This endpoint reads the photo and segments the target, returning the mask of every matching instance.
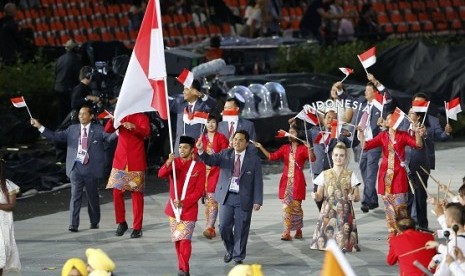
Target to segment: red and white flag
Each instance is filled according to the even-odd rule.
[[[184,69],[178,77],[175,78],[186,88],[190,88],[192,85],[194,78],[194,74],[187,69],[185,67]]]
[[[422,100],[412,101],[412,106],[411,110],[414,112],[422,112],[426,113],[428,109],[430,103],[431,102]]]
[[[345,68],[343,67],[338,69],[341,71],[347,76],[353,73],[354,71],[354,70],[350,68]]]
[[[209,115],[210,114],[206,112],[196,111],[195,110],[191,124],[207,124],[208,119]]]
[[[160,8],[159,1],[149,0],[146,10],[136,41],[128,66],[114,113],[114,128],[119,127],[121,120],[128,115],[136,113],[151,111],[158,111],[161,118],[166,120],[168,117],[168,107],[166,85],[166,69],[163,40]]]
[[[318,117],[317,112],[315,109],[311,107],[307,108],[303,107],[305,108],[294,117],[297,118],[298,118],[313,125],[318,125],[319,121]]]
[[[14,107],[18,108],[27,107],[27,105],[23,96],[19,97],[11,98],[10,99]]]
[[[397,129],[402,122],[406,116],[406,114],[401,110],[397,107],[396,108],[393,113],[392,113],[390,118],[389,127],[395,130]]]
[[[223,122],[224,121],[228,122],[234,121],[234,122],[238,120],[239,115],[239,111],[237,110],[232,109],[230,110],[223,110],[222,115]]]
[[[274,137],[278,138],[282,138],[292,136],[289,133],[283,130],[278,130],[277,135]]]
[[[184,124],[191,125],[193,120],[193,115],[195,114],[189,114],[189,113],[186,108],[183,113],[183,120]]]
[[[455,120],[457,120],[457,114],[461,112],[462,112],[460,101],[460,99],[461,98],[457,97],[448,102],[446,102],[446,107],[445,105],[446,110],[446,114],[448,118]]]
[[[375,64],[376,62],[376,47],[373,47],[371,48],[358,56],[359,59],[365,69]]]
[[[372,102],[373,106],[376,107],[382,114],[384,105],[386,102],[385,96],[380,93],[376,91],[374,93],[374,98]]]
[[[109,111],[105,110],[104,111],[100,113],[97,117],[97,119],[106,119],[113,118],[113,116]]]
[[[320,131],[316,137],[314,143],[317,144],[322,144],[327,145],[331,137],[331,132],[324,131]]]

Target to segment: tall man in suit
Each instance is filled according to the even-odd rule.
[[[218,132],[219,132],[225,135],[227,139],[231,140],[232,134],[239,130],[244,130],[248,132],[250,139],[254,141],[256,140],[256,136],[254,124],[250,121],[239,117],[237,120],[229,121],[223,121],[219,123],[218,128]],[[224,110],[234,110],[240,113],[240,105],[239,101],[235,98],[228,98],[225,103]]]
[[[176,138],[175,145],[175,149],[179,148],[179,140],[181,136],[188,136],[196,139],[200,137],[202,124],[196,124],[192,125],[186,124],[183,120],[184,114],[191,119],[193,118],[194,112],[198,111],[210,113],[214,112],[216,108],[216,100],[209,96],[202,93],[201,90],[201,82],[195,78],[192,83],[191,87],[185,87],[182,95],[177,95],[174,99],[170,100],[170,111],[177,114]],[[179,156],[178,151],[175,155]]]
[[[98,190],[98,179],[103,177],[104,151],[104,143],[114,139],[111,135],[104,132],[102,126],[91,122],[93,118],[92,109],[88,106],[83,106],[79,111],[79,124],[73,124],[64,130],[55,132],[44,127],[35,119],[31,119],[31,124],[39,130],[43,136],[54,141],[67,142],[66,173],[71,181],[70,220],[69,231],[74,232],[78,232],[82,193],[85,186],[88,200],[88,212],[90,219],[90,229],[98,229],[100,220],[100,210]]]
[[[239,130],[234,134],[232,144],[234,148],[229,148],[217,153],[210,155],[206,153],[200,140],[196,143],[200,159],[210,166],[220,166],[220,172],[219,180],[215,192],[215,198],[221,206],[219,211],[220,229],[221,236],[226,250],[223,262],[228,263],[234,258],[236,264],[241,264],[246,256],[246,250],[252,213],[252,210],[258,211],[263,203],[263,183],[261,162],[257,155],[247,147],[249,143],[249,134],[243,130]]]
[[[363,127],[366,141],[370,140],[377,135],[378,135],[381,130],[380,126],[382,123],[383,113],[372,104],[375,97],[375,93],[379,92],[385,95],[387,102],[391,102],[390,96],[385,88],[371,73],[367,75],[369,81],[366,86],[364,99],[360,110],[352,119],[356,121],[353,123],[357,125],[361,122],[367,122]],[[371,209],[379,208],[377,193],[376,189],[377,177],[379,166],[379,162],[381,155],[381,148],[375,148],[367,151],[362,151],[359,165],[364,186],[361,210],[365,213]],[[382,112],[386,114],[390,107],[385,105]]]

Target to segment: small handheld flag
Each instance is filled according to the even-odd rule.
[[[446,114],[447,119],[451,118],[449,119],[457,120],[457,114],[461,112],[462,112],[460,101],[460,97],[456,97],[449,102],[445,102],[445,106]]]
[[[31,119],[32,119],[32,116],[30,111],[27,105],[23,96],[19,96],[21,97],[10,98],[10,100],[12,103],[14,107],[19,108],[26,107],[28,113]]]
[[[178,77],[175,78],[186,88],[190,88],[192,85],[194,78],[194,74],[187,69],[185,67],[184,69]]]
[[[368,75],[367,68],[375,64],[376,62],[376,47],[372,47],[363,53],[359,55],[358,56],[359,59]]]
[[[354,70],[350,68],[345,68],[343,67],[338,69],[345,74],[345,77],[340,81],[343,82],[349,75],[354,73]]]

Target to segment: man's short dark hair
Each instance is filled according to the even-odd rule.
[[[80,70],[79,76],[79,80],[83,80],[85,78],[90,79],[92,75],[93,69],[89,66],[83,66]]]
[[[374,91],[378,91],[378,89],[374,83],[373,82],[369,82],[365,85],[368,86],[372,87]]]
[[[447,212],[448,210],[452,220],[462,225],[464,225],[465,223],[465,211],[463,206],[459,203],[451,202],[453,203],[448,203],[445,208]]]
[[[201,82],[197,79],[194,79],[192,83],[191,88],[193,88],[199,91],[200,93],[202,88]]]
[[[226,102],[232,102],[230,101],[235,102],[233,103],[237,106],[235,107],[240,107],[240,102],[237,98],[233,97],[230,97],[226,99]]]
[[[235,137],[237,133],[238,134],[242,134],[244,135],[247,142],[249,142],[250,137],[248,132],[245,130],[238,130],[234,133],[233,137]]]
[[[415,94],[414,94],[412,98],[413,101],[416,98],[423,98],[426,102],[427,100],[428,102],[429,98],[425,93],[420,92]]]
[[[85,104],[83,105],[82,105],[80,109],[85,108],[87,108],[90,115],[94,115],[94,112],[92,106],[88,105],[89,104]]]

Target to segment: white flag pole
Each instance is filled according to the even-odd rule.
[[[30,117],[32,120],[32,116],[30,111],[26,103],[25,102],[25,106]]]
[[[314,179],[312,167],[312,163],[310,153],[308,157],[309,158],[308,162],[309,160],[310,171],[312,182],[313,184]],[[302,122],[304,123],[304,129],[306,137],[307,144],[308,144],[310,150],[310,146],[307,130],[306,121]]]
[[[444,101],[445,106],[446,118],[446,124],[449,124],[449,119],[448,110],[448,106],[446,101]]]
[[[346,80],[349,75],[348,73],[340,82],[342,83],[345,79]]]
[[[427,105],[427,109],[425,113],[425,116],[424,117],[421,125],[424,126],[425,118],[426,120],[428,109],[430,104],[430,100]]]
[[[170,116],[169,104],[169,100],[167,94],[165,98],[166,100],[167,113],[168,129],[169,129],[170,151],[172,153],[174,153],[173,139],[172,132],[172,128]],[[172,165],[174,188],[175,199],[177,202],[178,198],[177,181],[175,164],[174,160],[171,165]],[[176,222],[180,222],[181,211],[175,206],[174,205],[171,198],[170,197],[171,205],[172,205],[175,216]],[[166,77],[163,77],[164,81],[165,91],[168,91],[167,86]],[[184,130],[185,128],[185,123],[184,125]]]

